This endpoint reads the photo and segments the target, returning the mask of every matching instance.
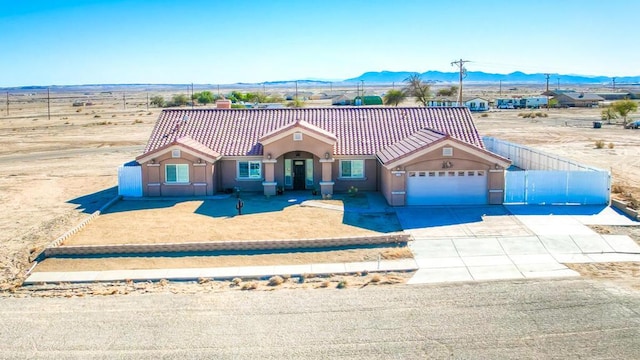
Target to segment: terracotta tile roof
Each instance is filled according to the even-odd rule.
[[[442,140],[449,138],[449,136],[429,129],[421,129],[408,137],[377,152],[377,156],[383,164],[395,161],[416,152]]]
[[[195,140],[189,136],[184,136],[164,145],[137,157],[136,159],[141,159],[152,153],[161,151],[175,145],[180,145],[197,153],[204,155],[213,159],[217,159],[221,156],[220,154],[199,142]]]
[[[336,136],[332,133],[313,125],[303,120],[298,120],[275,130],[264,135],[258,139],[259,142],[263,142],[269,139],[289,130],[293,128],[298,127],[305,129],[334,141],[338,141],[337,140]]]
[[[466,107],[439,107],[435,108],[413,107],[342,107],[338,108],[294,108],[272,109],[234,109],[162,110],[145,149],[146,154],[185,136],[189,136],[210,149],[224,156],[262,155],[262,145],[257,141],[264,135],[301,120],[332,134],[338,139],[334,147],[334,155],[374,155],[380,150],[407,138],[422,129],[430,129],[450,136],[480,148],[484,147],[469,111]]]

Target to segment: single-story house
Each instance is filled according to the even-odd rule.
[[[324,196],[347,191],[353,187],[361,191],[380,191],[391,206],[418,205],[499,204],[503,202],[505,171],[512,161],[486,150],[467,107],[422,108],[418,107],[334,107],[328,108],[240,109],[166,109],[161,112],[144,151],[136,160],[141,168],[143,196],[205,196],[235,188],[275,195],[278,190],[315,190]]]
[[[463,100],[464,105],[472,111],[485,111],[489,110],[489,102],[487,99],[479,98],[467,98]],[[454,107],[458,105],[457,97],[436,97],[428,100],[427,105],[429,107]]]
[[[553,98],[557,100],[558,106],[565,107],[591,107],[598,106],[605,99],[600,96],[592,93],[578,92],[569,91],[563,90],[557,90],[553,91],[546,91],[542,93],[542,95],[549,96],[553,96]]]

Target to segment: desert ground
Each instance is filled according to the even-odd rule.
[[[48,95],[41,90],[35,91],[25,90],[7,92],[8,105],[4,108],[0,105],[0,165],[0,200],[3,205],[0,209],[0,244],[0,289],[9,289],[18,285],[34,259],[44,247],[116,195],[117,167],[133,159],[142,152],[160,110],[148,105],[148,97],[160,94],[169,99],[177,90],[155,90],[151,93],[143,89],[112,90],[108,91],[90,90],[72,92],[56,91]],[[600,109],[569,109],[533,110],[547,116],[524,119],[521,114],[532,110],[498,110],[474,115],[480,134],[520,143],[592,166],[611,170],[613,177],[614,197],[640,199],[640,157],[640,131],[623,129],[621,125],[605,123],[601,129],[593,129],[592,122],[600,119]],[[464,90],[470,93],[492,97],[497,96],[497,88],[482,88]],[[330,101],[307,101],[306,106],[330,106]],[[613,229],[608,231],[631,231],[637,242],[640,238],[637,229]],[[598,150],[594,143],[600,139],[608,145]],[[523,93],[540,93],[540,89],[522,89]],[[403,106],[417,106],[413,101],[409,100]],[[385,89],[371,89],[372,92],[381,92]],[[80,100],[86,104],[72,106]],[[504,98],[515,94],[503,94]]]

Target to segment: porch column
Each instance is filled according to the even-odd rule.
[[[276,195],[276,190],[277,182],[275,182],[275,165],[278,161],[275,159],[263,159],[262,162],[263,164],[264,180],[262,184],[263,186],[265,196],[269,196]]]
[[[332,167],[335,160],[334,158],[328,158],[322,159],[322,157],[319,161],[322,167],[322,178],[319,183],[320,187],[320,192],[323,197],[333,194],[333,190],[334,182],[332,176]]]

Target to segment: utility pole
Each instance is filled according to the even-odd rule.
[[[613,89],[614,93],[616,88],[615,85],[616,85],[615,83],[616,77],[613,77],[612,79]]]
[[[458,102],[458,106],[463,106],[462,98],[463,90],[463,78],[465,77],[466,73],[466,69],[464,68],[464,64],[471,61],[467,60],[460,59],[460,60],[452,62],[451,63],[452,66],[457,66],[459,69],[459,83]]]
[[[123,107],[125,111],[126,109],[126,92],[123,92]]]
[[[364,107],[365,103],[364,96],[365,95],[364,84],[364,80],[361,80],[362,84],[362,90],[361,103]]]
[[[557,85],[556,90],[559,90],[560,79],[561,78],[557,77]]]
[[[218,83],[217,88],[217,94],[219,98],[220,96],[220,86]]]
[[[295,99],[294,99],[297,103],[298,95],[298,82],[296,79],[295,84]]]
[[[149,94],[147,90],[146,96],[147,100],[146,104],[147,112],[149,109]]]
[[[47,104],[48,116],[48,120],[50,120],[50,89],[48,86],[47,91]]]
[[[499,80],[499,95],[502,96],[502,80]]]
[[[191,107],[193,110],[195,101],[193,94],[194,96],[194,92],[193,83],[191,83]]]
[[[7,117],[9,114],[9,93],[7,90],[6,95],[6,107]]]
[[[545,73],[546,81],[546,90],[547,104],[547,109],[548,111],[550,107],[549,102],[549,81],[550,75],[549,73]]]

